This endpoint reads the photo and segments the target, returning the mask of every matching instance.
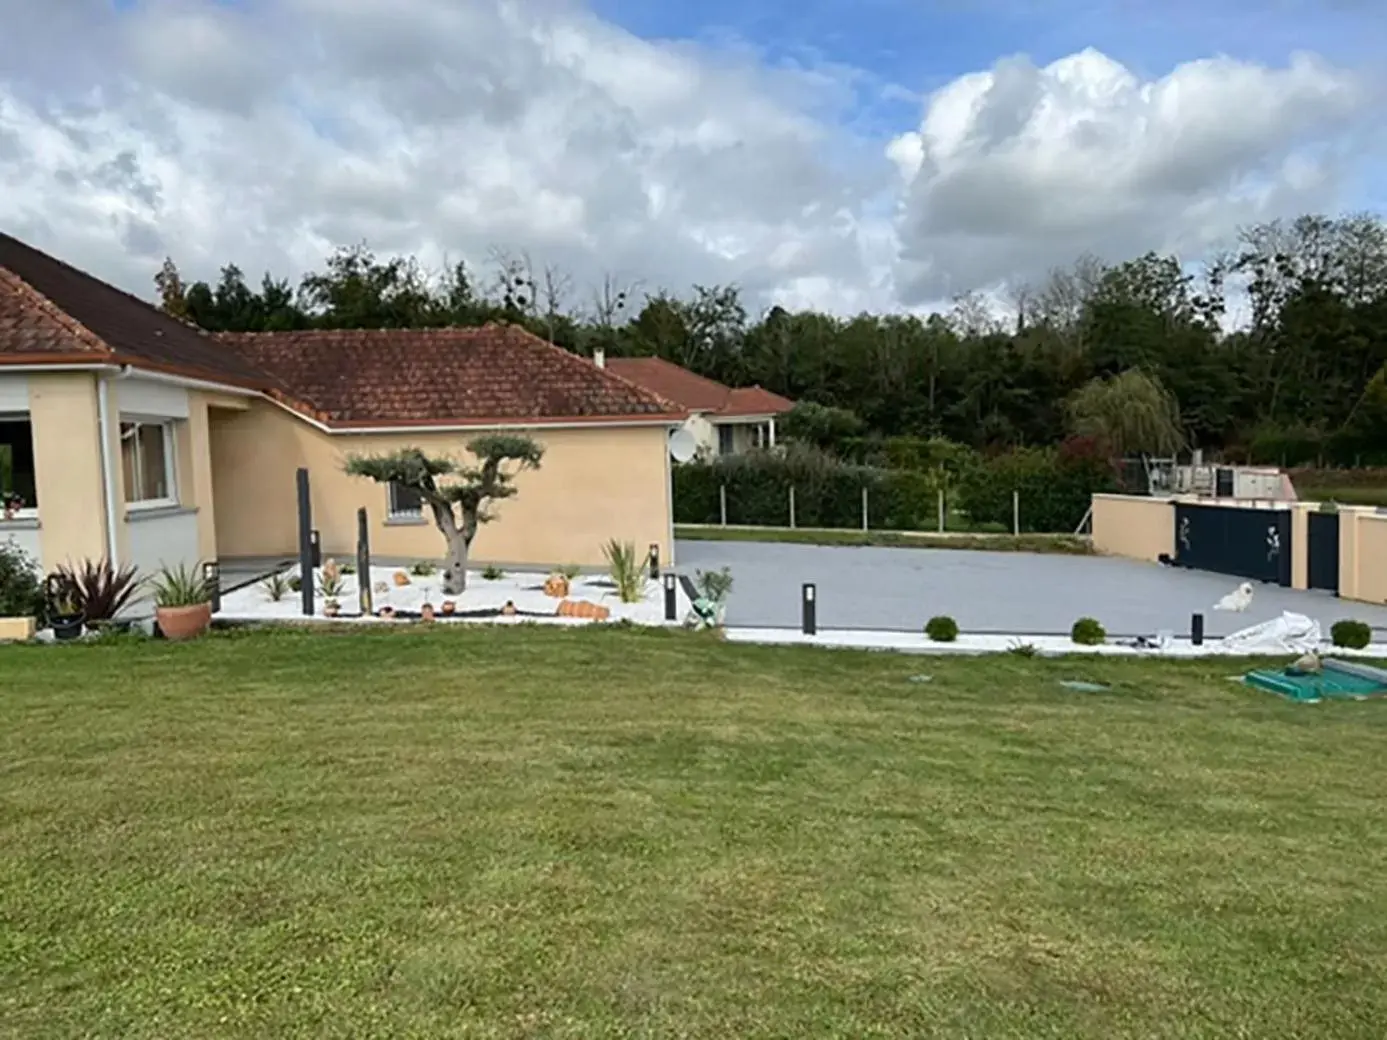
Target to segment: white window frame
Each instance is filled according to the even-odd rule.
[[[34,431],[31,412],[3,411],[0,415],[0,421],[7,422],[24,422],[30,426],[31,444],[33,443]],[[36,520],[39,516],[38,505],[26,506],[17,511],[13,520]],[[4,523],[3,503],[0,503],[0,523]],[[37,488],[35,495],[37,499]],[[35,447],[35,456],[37,452]]]
[[[140,426],[158,426],[162,429],[164,446],[165,483],[169,496],[153,499],[130,499],[131,487],[124,488],[126,510],[135,511],[169,508],[179,506],[177,479],[176,440],[174,433],[175,420],[167,417],[155,417],[121,414],[119,421],[118,438],[119,452],[123,454],[126,435],[123,427],[130,425],[136,429]],[[142,486],[142,457],[138,449],[135,454],[135,488]]]
[[[390,482],[387,486],[387,518],[392,521],[417,522],[423,522],[425,518],[424,513],[424,503],[421,496],[419,507],[411,509],[402,509],[397,506],[396,499],[396,482]]]

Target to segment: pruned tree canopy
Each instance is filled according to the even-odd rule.
[[[539,469],[544,449],[530,437],[517,434],[492,434],[475,437],[465,445],[471,459],[465,462],[446,456],[431,456],[414,446],[383,454],[347,456],[345,472],[384,484],[395,484],[416,491],[429,507],[436,525],[447,541],[448,555],[442,571],[445,591],[456,594],[465,590],[468,553],[479,526],[496,518],[491,504],[516,496],[518,489],[514,482],[516,475],[527,469]]]

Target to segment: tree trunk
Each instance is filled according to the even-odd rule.
[[[441,574],[443,592],[450,595],[460,595],[466,590],[467,567],[471,536],[475,531],[475,524],[471,526],[471,535],[465,525],[463,530],[458,528],[451,503],[429,501],[436,525],[445,538],[447,545],[447,552]]]
[[[455,530],[451,533],[445,533],[448,547],[441,575],[443,592],[452,595],[458,595],[465,592],[469,546],[461,531]]]

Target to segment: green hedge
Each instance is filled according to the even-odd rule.
[[[884,469],[942,473],[949,484],[955,482],[979,461],[979,455],[968,446],[943,438],[924,438],[904,436],[887,437],[857,437],[844,439],[839,446],[839,452],[847,460],[854,463]]]
[[[862,526],[862,490],[868,489],[868,522],[874,530],[932,530],[937,527],[939,487],[952,484],[947,472],[891,469],[849,463],[812,449],[797,447],[784,454],[756,453],[678,466],[673,471],[675,520],[682,524],[717,524],[721,521],[719,487],[726,487],[727,521],[729,525],[789,526],[789,488],[795,487],[796,526],[856,529]],[[956,497],[975,527],[1012,530],[1012,491],[1020,491],[1022,532],[1072,532],[1082,520],[1094,492],[1115,489],[1115,477],[1105,461],[1085,456],[1069,457],[1059,450],[1017,451],[969,466],[960,476]]]
[[[1019,492],[1021,532],[1026,533],[1070,533],[1078,527],[1089,507],[1093,493],[1117,490],[1116,474],[1108,461],[1096,455],[1067,455],[1062,449],[1019,449],[991,459],[969,471],[960,487],[962,503],[973,523],[1003,524],[1009,531],[1013,523],[1013,492]]]
[[[726,487],[728,523],[734,525],[789,526],[789,488],[794,486],[796,523],[800,527],[861,528],[863,487],[868,489],[868,521],[873,529],[919,529],[936,523],[938,481],[929,474],[853,465],[805,448],[782,455],[756,453],[675,467],[673,475],[675,518],[678,523],[713,524],[721,522],[719,488]]]

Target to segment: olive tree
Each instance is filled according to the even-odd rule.
[[[447,542],[447,554],[441,573],[444,593],[459,594],[465,590],[469,549],[480,525],[494,519],[491,504],[517,495],[514,477],[525,469],[538,469],[544,452],[536,442],[524,435],[487,435],[474,438],[465,445],[473,460],[465,462],[446,456],[430,456],[418,448],[406,448],[387,454],[347,456],[346,472],[385,484],[394,484],[416,491],[431,510],[435,524]]]

